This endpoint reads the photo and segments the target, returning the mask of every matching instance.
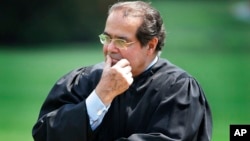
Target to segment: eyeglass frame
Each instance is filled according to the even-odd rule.
[[[101,44],[106,45],[110,44],[112,41],[113,40],[115,45],[116,45],[117,48],[122,49],[127,49],[129,45],[133,44],[134,42],[135,44],[135,41],[127,42],[126,40],[117,38],[112,38],[108,35],[104,33],[103,33],[98,36],[100,40]],[[106,41],[105,41],[101,39],[105,39]],[[121,42],[116,42],[116,41],[120,41]],[[108,39],[108,43],[107,40],[107,38]],[[120,45],[123,44],[125,45]],[[118,47],[117,45],[118,43]]]

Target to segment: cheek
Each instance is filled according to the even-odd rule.
[[[108,50],[106,49],[108,48],[104,46],[102,47],[103,53],[106,57]]]
[[[134,51],[133,52],[127,55],[127,58],[131,64],[131,65],[133,68],[134,69],[135,69],[142,63],[145,58],[144,57],[141,53],[142,52],[138,52]]]
[[[134,53],[134,51],[125,51],[125,52],[120,52],[123,57],[124,58],[128,59],[128,61],[131,63],[131,62],[134,62],[138,58],[136,57],[136,53]],[[139,54],[137,53],[137,54]]]

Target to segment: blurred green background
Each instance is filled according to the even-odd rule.
[[[162,54],[162,58],[167,58],[174,63],[185,69],[195,77],[201,84],[212,109],[214,126],[213,129],[213,141],[229,141],[229,124],[250,124],[250,82],[250,22],[246,12],[240,12],[247,6],[237,1],[182,1],[154,0],[151,4],[160,11],[163,17],[167,31],[167,36],[166,45]],[[52,40],[45,40],[46,34],[39,36],[45,28],[37,33],[36,37],[31,38],[32,34],[27,31],[24,42],[20,39],[16,40],[12,39],[6,28],[1,24],[1,36],[0,45],[0,128],[0,141],[32,141],[31,130],[37,119],[40,108],[43,102],[54,83],[63,75],[73,69],[82,66],[94,64],[103,60],[102,49],[100,44],[98,38],[93,36],[90,40],[82,39],[85,35],[79,34],[85,31],[84,28],[77,32],[77,40],[73,40],[62,38],[67,36],[66,32],[53,33],[53,37],[57,34],[64,34]],[[96,17],[92,17],[83,21],[95,23]],[[90,35],[100,32],[95,27],[91,27],[95,32]],[[103,29],[104,23],[99,24],[98,29]],[[8,36],[4,36],[3,33],[8,33]],[[105,19],[105,15],[101,18]],[[61,31],[58,27],[57,31]]]

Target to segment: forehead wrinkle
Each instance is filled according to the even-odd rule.
[[[104,32],[106,34],[110,35],[112,37],[117,37],[125,39],[126,39],[130,38],[126,35],[135,31],[130,31],[134,29],[133,28],[138,28],[141,24],[142,20],[136,19],[132,19],[134,18],[130,16],[126,16],[126,18],[124,18],[124,11],[115,12],[113,11],[108,17],[106,22],[106,26]],[[116,31],[120,31],[121,32],[116,32]],[[136,30],[138,29],[135,29]]]

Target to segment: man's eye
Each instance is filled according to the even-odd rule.
[[[124,45],[128,42],[124,40],[119,40],[119,44]]]

